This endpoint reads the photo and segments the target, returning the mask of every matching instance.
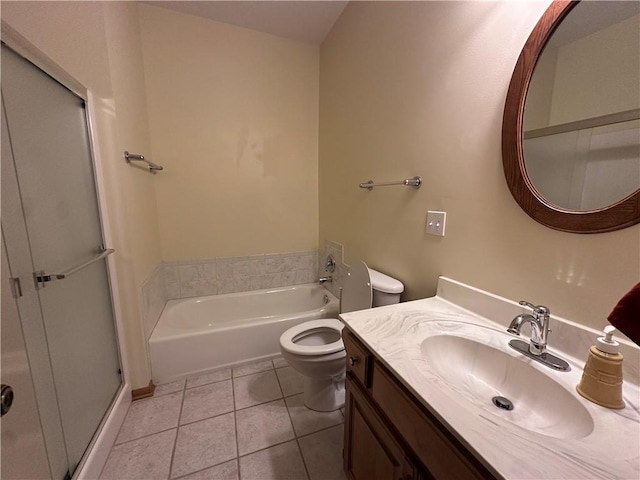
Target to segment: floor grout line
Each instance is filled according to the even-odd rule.
[[[239,457],[239,440],[238,435],[237,416],[236,412],[237,412],[235,401],[235,387],[234,383],[233,376],[231,380],[232,394],[232,398],[234,421],[235,436],[236,452],[236,458],[235,458],[237,466],[238,479],[241,479],[241,475]]]
[[[258,372],[250,373],[245,375],[233,376],[232,371],[230,377],[194,387],[187,387],[189,378],[185,378],[181,390],[165,393],[154,398],[161,398],[167,395],[174,395],[181,394],[180,405],[178,413],[178,421],[176,426],[151,433],[117,444],[113,444],[109,456],[114,448],[159,434],[175,430],[175,435],[169,464],[168,479],[177,480],[235,460],[239,480],[242,479],[240,460],[244,458],[290,442],[295,441],[299,454],[304,466],[307,479],[312,478],[303,451],[300,440],[339,426],[344,424],[344,413],[341,412],[342,418],[341,422],[307,433],[299,435],[294,425],[292,413],[287,403],[287,399],[303,395],[303,393],[294,393],[285,397],[281,380],[277,373],[277,369],[291,368],[288,364],[277,368],[271,359],[272,368]],[[216,464],[207,466],[199,470],[182,475],[173,479],[171,475],[173,470],[180,428],[228,414],[233,413],[234,421],[236,457]],[[239,448],[238,424],[237,413],[252,408],[275,402],[282,402],[290,422],[293,438],[288,439],[241,455]],[[180,422],[185,410],[185,403],[187,390],[214,385],[227,381],[231,382],[232,403],[232,410],[220,413],[190,422],[183,425]],[[236,388],[234,379],[271,372],[275,375],[280,394],[278,398],[273,399],[245,407],[236,408]],[[118,432],[117,439],[126,422],[124,420]],[[128,415],[131,408],[129,405]],[[102,474],[105,469],[103,465]]]
[[[199,385],[188,387],[190,386],[186,386],[185,390],[192,390],[198,388],[200,388],[230,380],[233,380],[233,377],[230,376],[229,378],[221,379],[222,380],[217,380]]]
[[[163,383],[156,386],[157,387],[180,381],[181,380],[185,381],[185,385],[184,389],[192,389],[215,383],[218,383],[226,380],[243,377],[259,373],[263,373],[272,370],[276,370],[286,368],[292,368],[288,365],[277,367],[273,363],[273,359],[270,359],[272,366],[268,369],[256,372],[233,376],[233,369],[243,367],[228,367],[193,376],[187,376],[181,379],[178,379]],[[217,372],[221,372],[225,370],[229,370],[229,378],[227,378],[216,380],[200,385],[192,386],[188,386],[188,381],[203,376],[209,375]],[[157,396],[163,396],[172,393],[176,393],[180,390],[176,390],[175,392],[167,392]]]
[[[171,454],[168,477],[166,478],[171,479],[172,472],[176,449],[180,426],[180,421],[184,405],[186,386],[186,380],[182,392],[182,399],[179,411],[177,424],[176,431],[173,448]]]
[[[146,434],[124,442],[118,444],[114,444],[111,450],[115,449],[114,448],[129,444],[130,443],[145,439],[158,434],[167,432],[172,430],[177,429],[177,426],[173,427],[171,427],[160,430],[156,432]]]
[[[205,467],[201,469],[191,472],[185,474],[178,477],[176,477],[170,480],[179,480],[184,478],[204,471],[213,468],[217,467],[229,462],[236,461],[237,463],[238,458],[234,458],[232,459],[223,461],[219,463]]]
[[[294,437],[298,450],[299,455],[302,460],[306,475],[307,475],[307,480],[311,478],[310,474],[309,469],[303,455],[301,446],[298,440],[297,432],[296,431],[289,407],[284,397],[283,400],[291,425]],[[284,396],[284,394],[280,380],[276,373],[276,378],[280,387],[281,392]]]

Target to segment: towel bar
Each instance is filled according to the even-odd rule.
[[[133,161],[141,161],[147,163],[148,169],[151,173],[155,173],[157,171],[162,171],[163,167],[152,162],[146,159],[144,155],[136,154],[132,154],[127,151],[124,152],[124,157],[127,163],[131,163]]]
[[[406,179],[399,181],[379,183],[374,183],[372,179],[367,182],[358,184],[360,188],[366,188],[371,191],[374,187],[385,186],[391,186],[398,185],[411,186],[417,188],[421,187],[422,181],[420,176],[416,176],[410,179]]]

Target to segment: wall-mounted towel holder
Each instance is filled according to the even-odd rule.
[[[162,171],[163,167],[152,162],[146,159],[144,155],[128,153],[130,152],[126,151],[124,153],[124,157],[127,163],[131,163],[133,161],[141,161],[147,164],[147,167],[150,172],[155,174],[157,170],[158,171]]]
[[[374,187],[385,186],[389,186],[400,185],[409,186],[417,188],[421,188],[422,180],[420,176],[416,176],[410,179],[406,179],[399,181],[379,183],[374,183],[372,179],[365,183],[360,183],[359,186],[361,188],[366,188],[371,191]]]

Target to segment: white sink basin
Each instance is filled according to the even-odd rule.
[[[467,402],[471,402],[484,410],[524,429],[557,438],[574,439],[585,437],[593,431],[594,425],[592,417],[578,399],[550,376],[545,375],[530,365],[531,360],[507,351],[509,336],[500,332],[478,327],[482,332],[480,341],[453,334],[437,334],[424,339],[421,344],[421,355],[436,376],[440,377],[446,385]],[[512,403],[513,410],[501,409],[491,401],[495,397],[504,397]],[[488,344],[504,345],[504,350]],[[550,370],[553,375],[563,375]]]

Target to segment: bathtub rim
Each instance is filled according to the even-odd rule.
[[[236,292],[228,294],[210,295],[169,300],[166,304],[148,339],[148,344],[157,343],[171,339],[183,339],[204,334],[210,332],[221,332],[246,328],[264,323],[277,323],[287,321],[317,312],[324,318],[331,318],[323,315],[328,311],[336,310],[335,319],[339,314],[339,300],[330,291],[316,283],[303,284],[242,292]],[[183,303],[191,303],[200,299],[223,297],[230,298],[243,297],[258,294],[265,294],[302,288],[319,290],[329,298],[329,302],[318,308],[300,311],[288,314],[274,315],[269,315],[238,320],[236,324],[230,322],[221,326],[204,329],[186,329],[180,332],[171,331],[163,335],[159,333],[154,337],[159,327],[170,330],[179,328],[160,324],[164,316],[170,314],[169,308],[178,306]]]

